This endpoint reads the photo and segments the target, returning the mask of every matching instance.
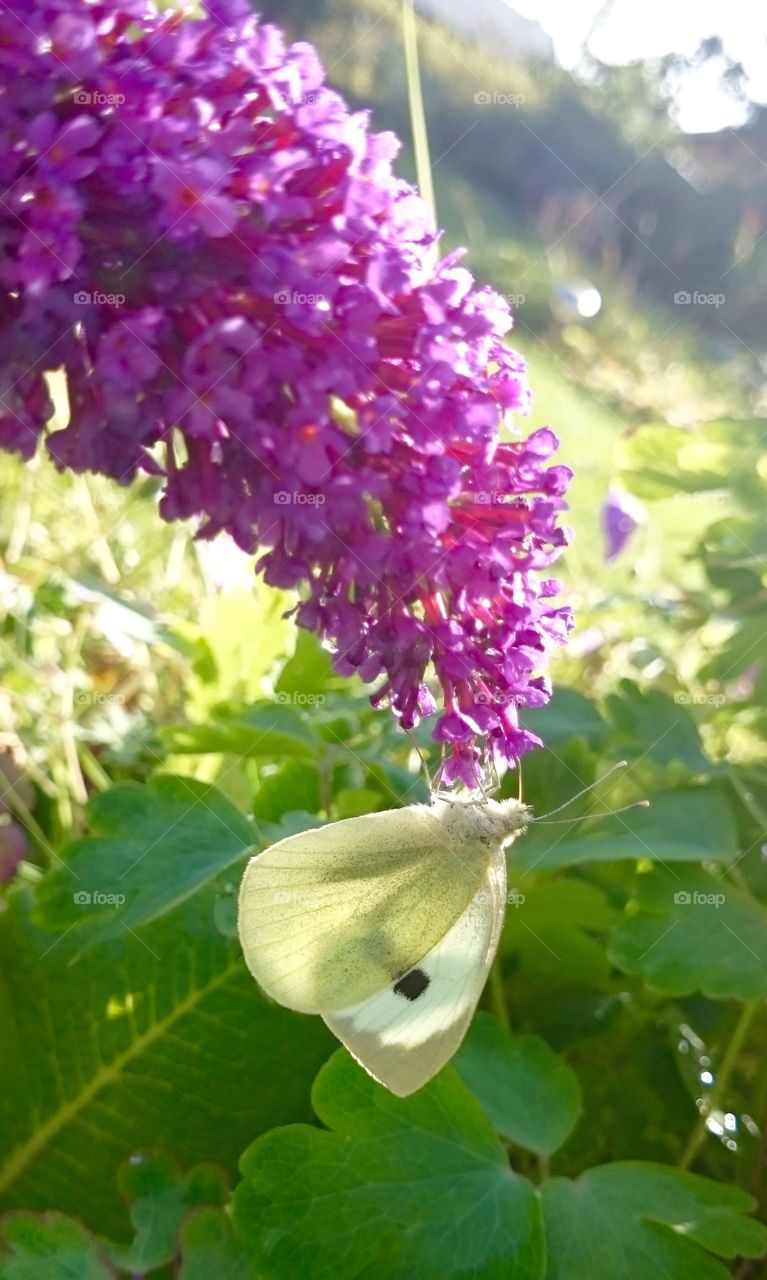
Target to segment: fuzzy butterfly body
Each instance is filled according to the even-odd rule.
[[[241,882],[238,929],[247,965],[264,991],[286,1007],[320,1015],[366,1070],[393,1092],[403,1097],[425,1084],[456,1051],[471,1020],[499,942],[506,905],[505,846],[528,826],[530,809],[516,801],[462,802],[436,799],[431,803],[344,820],[282,840],[251,859]]]

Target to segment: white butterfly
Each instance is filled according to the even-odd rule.
[[[239,935],[248,966],[262,989],[287,1008],[318,1014],[364,1068],[397,1095],[406,1096],[424,1085],[454,1054],[466,1033],[500,940],[507,900],[505,846],[525,830],[531,819],[530,809],[516,800],[472,802],[436,798],[430,803],[343,820],[286,838],[251,859],[244,874],[239,899]]]

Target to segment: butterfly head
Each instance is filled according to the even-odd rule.
[[[532,808],[514,799],[498,801],[486,798],[454,798],[440,797],[433,800],[445,825],[457,839],[477,839],[484,843],[503,844],[524,832],[532,819]]]
[[[521,834],[526,830],[533,818],[531,807],[515,799],[508,799],[500,801],[487,801],[488,817],[502,842]]]

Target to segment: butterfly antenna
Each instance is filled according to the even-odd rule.
[[[617,771],[628,767],[628,762],[624,760],[614,765],[602,775],[593,782],[571,797],[563,803],[535,820],[538,821],[544,820],[561,811],[598,786]]]
[[[613,810],[607,810],[586,815],[589,819],[593,818],[610,817],[640,808],[650,808],[650,801],[646,799],[642,799]],[[534,818],[533,821],[547,825],[554,825],[567,824],[573,821],[573,819],[555,819],[552,821],[546,818]]]

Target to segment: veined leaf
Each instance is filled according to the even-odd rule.
[[[471,1030],[455,1060],[455,1066],[464,1082],[481,1101],[497,1132],[518,1145],[542,1155],[550,1155],[562,1145],[574,1127],[582,1108],[580,1088],[575,1072],[539,1036],[529,1035],[510,1036],[495,1018],[481,1011],[475,1016]]]
[[[450,1067],[412,1098],[398,1099],[376,1084],[341,1050],[319,1074],[313,1093],[314,1108],[331,1132],[298,1125],[267,1133],[245,1153],[241,1165],[245,1180],[235,1191],[234,1227],[252,1247],[263,1277],[327,1280],[351,1280],[364,1274],[372,1280],[443,1280],[470,1275],[489,1280],[544,1280],[544,1259],[540,1214],[532,1184],[509,1170],[506,1155],[480,1105]]]
[[[89,804],[89,818],[98,835],[75,842],[63,854],[55,868],[43,879],[39,891],[39,921],[49,928],[67,932],[76,928],[77,944],[83,949],[149,923],[199,891],[219,873],[234,864],[244,864],[247,851],[257,840],[257,829],[216,788],[190,779],[165,776],[156,778],[151,784],[124,783],[95,796]]]
[[[234,1228],[253,1249],[260,1277],[332,1280],[442,1280],[470,1276],[479,1280],[654,1280],[727,1280],[729,1273],[718,1258],[762,1256],[766,1229],[745,1217],[755,1201],[743,1191],[659,1164],[625,1161],[592,1168],[574,1181],[558,1177],[537,1188],[513,1172],[480,1107],[449,1066],[410,1099],[395,1099],[365,1074],[341,1051],[318,1074],[312,1104],[328,1131],[297,1124],[262,1136],[245,1154],[241,1163],[244,1180],[234,1194]]]
[[[731,883],[694,868],[657,869],[636,879],[639,912],[623,919],[613,930],[609,951],[612,961],[624,972],[641,975],[650,987],[667,995],[686,995],[699,990],[709,997],[750,999],[767,991],[767,914],[762,905]]]
[[[634,1161],[629,1161],[595,1167],[572,1181],[557,1177],[541,1187],[549,1261],[546,1280],[590,1280],[612,1277],[628,1280],[726,1280],[732,1275],[712,1254],[725,1258],[761,1256],[765,1248],[765,1229],[758,1223],[742,1216],[754,1208],[753,1198],[741,1190],[663,1165]]]
[[[43,1216],[26,1212],[15,1212],[5,1216],[0,1233],[0,1275],[3,1280],[75,1280],[115,1280],[115,1274],[101,1248],[79,1223],[59,1213],[48,1213]]]
[[[172,1151],[187,1167],[211,1159],[231,1170],[247,1136],[307,1114],[309,1083],[332,1042],[320,1019],[302,1019],[263,1000],[246,969],[237,945],[212,929],[212,903],[199,897],[136,936],[130,929],[67,965],[67,940],[35,928],[29,919],[29,892],[15,894],[0,923],[0,1042],[3,1046],[3,1086],[0,1098],[0,1207],[60,1208],[116,1239],[130,1237],[127,1215],[114,1194],[116,1171],[135,1151],[159,1148]]]
[[[662,793],[651,798],[651,807],[605,818],[584,828],[580,825],[554,834],[546,826],[534,827],[513,846],[512,863],[517,874],[535,870],[547,870],[592,862],[631,859],[670,862],[730,861],[737,856],[737,836],[732,810],[722,795],[713,790],[692,788]],[[517,882],[524,888],[524,879]]]
[[[239,757],[272,760],[281,758],[315,760],[327,749],[294,707],[278,703],[258,703],[245,709],[214,708],[204,724],[191,723],[167,726],[161,730],[161,736],[169,751],[178,754],[233,754]]]

